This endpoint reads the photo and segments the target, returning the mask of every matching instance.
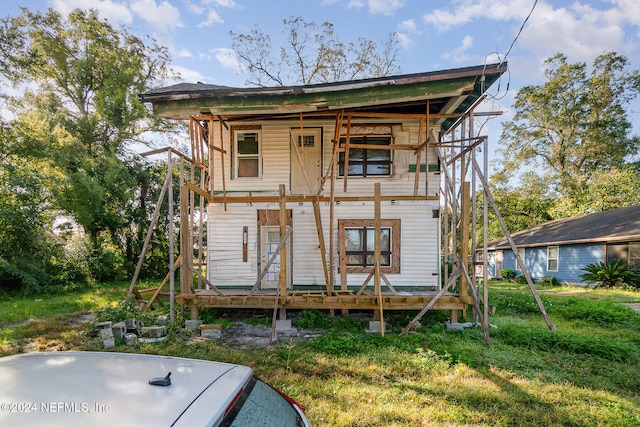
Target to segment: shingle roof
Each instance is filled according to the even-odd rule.
[[[581,216],[566,218],[545,222],[512,234],[512,238],[517,247],[529,247],[553,245],[607,241],[615,241],[640,239],[640,205],[589,214]],[[487,247],[491,250],[498,249],[506,249],[510,247],[506,237],[489,243]]]

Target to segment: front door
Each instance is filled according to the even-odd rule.
[[[280,242],[280,226],[261,226],[261,252],[260,256],[261,262],[261,271],[266,266],[274,253],[275,253]],[[263,277],[261,284],[261,289],[277,289],[279,285],[281,257],[279,252]],[[292,262],[291,255],[291,239],[289,239],[286,246],[287,254],[287,288],[290,288],[291,278],[291,266]]]
[[[309,195],[316,194],[320,187],[320,181],[322,173],[322,134],[321,129],[317,128],[311,129],[292,129],[291,134],[291,188],[292,194],[296,194]]]

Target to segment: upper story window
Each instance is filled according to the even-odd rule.
[[[350,139],[350,145],[359,145],[363,147],[350,147],[348,159],[348,176],[390,176],[392,168],[391,150],[387,148],[378,149],[377,146],[389,146],[391,143],[391,136],[352,136]],[[345,160],[345,152],[339,153],[339,176],[344,176]],[[340,138],[340,147],[345,147],[346,143],[346,138]]]
[[[261,132],[258,130],[236,130],[234,133],[234,170],[236,178],[260,178],[262,173],[261,148]]]

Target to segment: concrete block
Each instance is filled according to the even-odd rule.
[[[369,329],[365,332],[372,333],[382,333],[382,322],[378,321],[370,321],[369,324]],[[385,332],[389,329],[388,325],[385,324]]]
[[[222,328],[223,328],[221,324],[202,324],[198,326],[201,331],[204,330],[212,329],[215,330],[222,330]]]
[[[113,324],[111,328],[114,336],[114,337],[118,338],[123,339],[124,334],[128,331],[126,331],[126,326],[125,322],[120,322]]]
[[[168,324],[168,316],[166,315],[160,315],[162,316],[158,316],[156,323],[158,325],[163,326],[167,326]]]
[[[110,327],[109,329],[100,329],[100,335],[103,342],[103,345],[105,349],[107,349],[115,347],[115,339],[112,331]]]
[[[127,319],[125,320],[126,328],[127,332],[136,332],[143,326],[142,322],[136,319]]]
[[[204,338],[214,339],[221,338],[222,334],[222,333],[221,329],[202,329],[201,332],[201,337]]]
[[[463,323],[459,323],[445,322],[444,325],[446,329],[451,330],[462,330],[466,328],[474,326],[474,323],[470,322]]]
[[[194,331],[198,330],[199,326],[203,323],[202,322],[201,320],[186,320],[185,323],[185,329]]]
[[[157,326],[140,327],[140,336],[147,338],[159,338],[164,336],[167,334],[167,330],[165,326],[155,325]]]
[[[287,331],[292,329],[292,320],[276,320],[276,330],[279,331]]]
[[[96,323],[95,328],[99,331],[105,329],[111,329],[112,327],[112,322],[110,321],[105,321],[107,322],[102,322]]]
[[[126,345],[131,346],[133,346],[137,344],[138,342],[138,337],[136,334],[132,333],[125,333],[123,338]]]

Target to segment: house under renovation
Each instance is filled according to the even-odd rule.
[[[454,323],[459,311],[474,306],[481,319],[486,319],[486,287],[483,317],[482,296],[476,293],[469,248],[476,246],[476,190],[486,191],[487,137],[475,135],[476,107],[508,68],[506,63],[335,83],[285,87],[239,88],[205,84],[179,84],[140,94],[141,101],[152,104],[154,114],[163,118],[189,121],[191,156],[166,148],[171,168],[180,163],[180,249],[170,266],[171,284],[174,268],[180,270],[180,284],[174,300],[196,312],[199,307],[275,309],[283,320],[288,309],[373,310],[381,321],[384,310],[423,310],[416,319],[429,309],[450,310]],[[206,245],[195,231],[205,226],[202,213],[206,211]]]

